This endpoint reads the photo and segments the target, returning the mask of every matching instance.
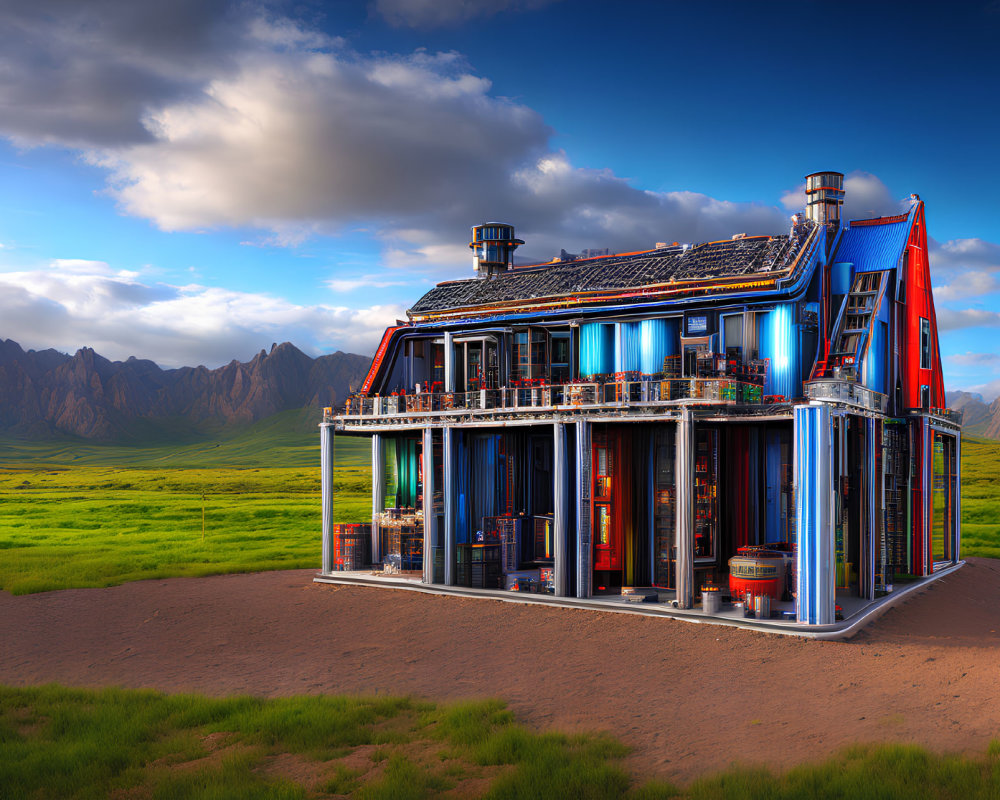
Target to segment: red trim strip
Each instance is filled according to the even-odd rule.
[[[388,327],[383,335],[382,339],[374,357],[373,361],[361,389],[361,393],[367,395],[374,381],[382,362],[393,334],[403,326]]]

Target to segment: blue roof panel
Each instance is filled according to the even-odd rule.
[[[838,262],[852,262],[856,271],[866,271],[890,269],[896,266],[908,239],[912,221],[912,212],[886,222],[854,221],[843,230],[840,243],[832,260]]]

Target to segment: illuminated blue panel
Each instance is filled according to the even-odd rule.
[[[596,323],[588,323],[580,326],[580,375],[585,376],[602,375],[612,373],[614,364],[614,326],[610,324]]]
[[[624,372],[639,371],[641,366],[641,349],[640,322],[615,323],[614,372]]]
[[[794,304],[789,303],[779,305],[765,315],[760,324],[759,335],[760,358],[768,359],[768,368],[764,394],[779,395],[789,398],[801,396],[801,374],[797,327],[794,323]]]
[[[832,624],[835,620],[835,581],[834,570],[835,548],[832,513],[833,505],[831,419],[830,408],[822,404],[794,407],[794,474],[797,535],[798,539],[797,600],[797,618],[799,622],[809,624]]]
[[[868,388],[883,394],[887,393],[886,368],[886,343],[888,336],[886,323],[876,319],[873,323],[869,345],[864,356],[864,361],[861,372],[863,384]]]
[[[679,321],[675,319],[644,319],[640,324],[641,353],[640,368],[643,374],[659,374],[663,369],[663,364],[666,357],[678,354],[678,343]]]
[[[850,290],[853,265],[849,262],[837,262],[831,265],[830,276],[830,290],[832,295],[846,295]]]

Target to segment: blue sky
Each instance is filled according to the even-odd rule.
[[[697,242],[741,232],[778,233],[802,204],[802,177],[823,168],[847,173],[847,216],[894,213],[911,191],[925,199],[948,388],[977,388],[990,398],[1000,393],[1000,224],[996,199],[1000,135],[995,44],[1000,28],[1000,2],[588,2],[584,0],[380,0],[329,3],[181,0],[162,5],[123,0],[0,2],[0,336],[33,348],[90,346],[111,358],[147,357],[165,366],[202,363],[212,367],[288,339],[312,355],[339,349],[370,354],[382,331],[437,280],[471,276],[468,227],[489,218],[516,224],[525,260],[548,260],[562,248],[644,249],[661,240]]]

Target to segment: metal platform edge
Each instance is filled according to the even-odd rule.
[[[825,641],[848,640],[890,609],[925,590],[938,580],[952,574],[966,564],[960,561],[913,584],[873,601],[861,611],[842,621],[829,625],[803,626],[796,622],[761,621],[753,619],[734,619],[705,615],[697,611],[673,609],[666,605],[639,604],[618,607],[599,600],[526,594],[490,589],[482,589],[421,583],[407,579],[387,577],[365,577],[350,575],[317,574],[312,581],[319,583],[412,591],[428,594],[534,605],[669,618],[691,623],[725,626],[760,632]]]

